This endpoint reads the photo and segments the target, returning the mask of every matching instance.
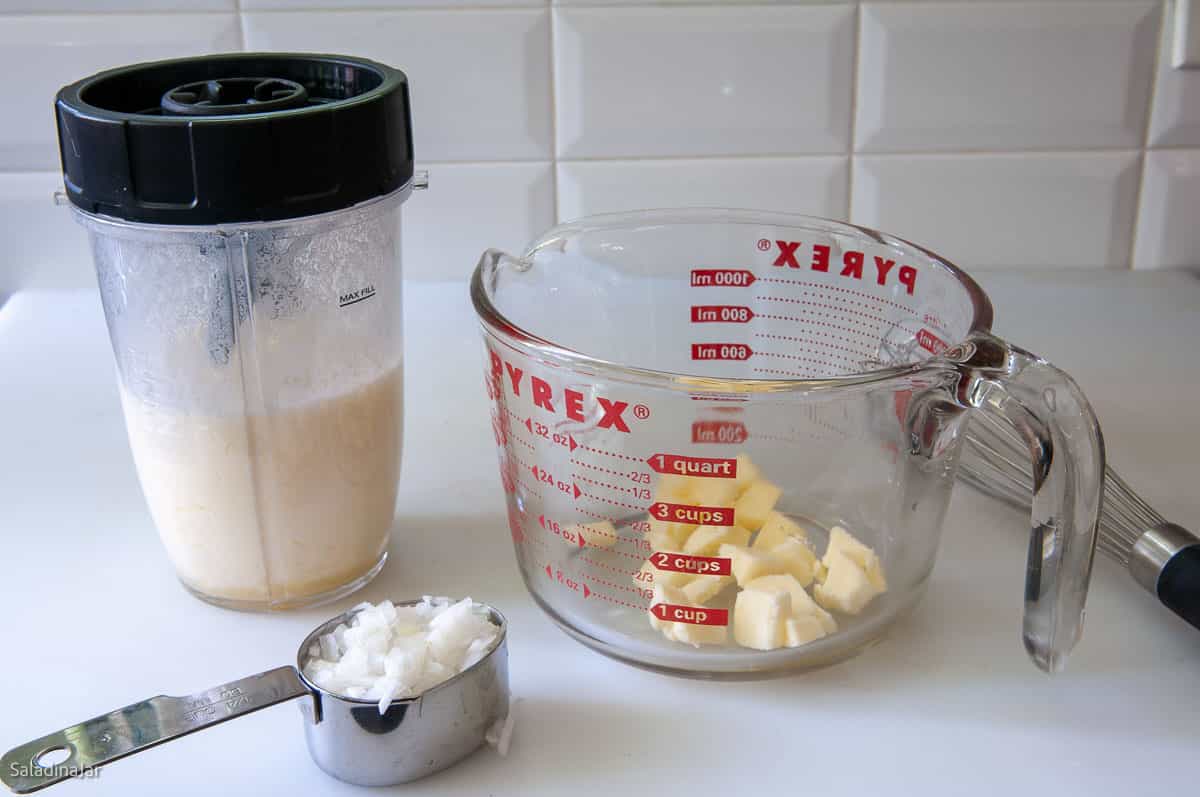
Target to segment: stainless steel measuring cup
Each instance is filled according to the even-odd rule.
[[[395,700],[381,715],[377,701],[348,698],[330,692],[308,681],[303,674],[310,646],[341,623],[350,621],[353,611],[332,618],[311,632],[299,647],[296,664],[269,670],[186,696],[155,696],[47,735],[9,750],[0,760],[0,782],[17,794],[28,794],[72,777],[89,775],[96,768],[154,746],[288,700],[300,697],[307,745],[315,764],[334,778],[357,785],[382,787],[416,780],[454,764],[483,745],[488,728],[507,716],[509,704],[506,637],[507,623],[501,612],[487,605],[490,620],[501,630],[489,653],[462,673],[415,697]],[[420,601],[407,601],[396,606],[410,606]]]

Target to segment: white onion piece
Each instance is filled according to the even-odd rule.
[[[378,701],[380,714],[384,713],[394,700],[418,696],[480,661],[492,647],[499,634],[499,628],[491,622],[487,609],[468,598],[456,603],[447,598],[425,596],[419,604],[397,607],[388,601],[358,604],[349,624],[340,624],[311,647],[303,669],[306,677],[321,688],[342,696]]]

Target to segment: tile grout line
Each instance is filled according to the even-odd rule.
[[[1153,76],[1143,129],[1139,161],[1140,169],[1133,207],[1133,221],[1128,254],[1128,271],[1136,270],[1137,245],[1141,233],[1142,221],[1142,206],[1145,196],[1145,187],[1148,159],[1150,130],[1156,103],[1160,69],[1167,45],[1164,41],[1168,36],[1168,18],[1173,10],[1172,0],[1162,0],[1159,4],[1159,25],[1156,38],[1157,47],[1152,69]]]
[[[549,57],[550,103],[551,116],[550,121],[551,132],[550,151],[552,201],[553,215],[552,226],[561,223],[560,191],[558,165],[558,126],[557,122],[558,112],[558,54],[555,30],[557,26],[558,16],[556,8],[552,3],[547,9],[548,21]],[[540,229],[535,235],[540,234]]]
[[[851,68],[849,137],[847,149],[847,178],[844,221],[851,222],[851,214],[853,207],[855,169],[856,165],[856,142],[860,71],[860,64],[862,49],[862,3],[857,1],[854,5],[854,17],[853,52]]]

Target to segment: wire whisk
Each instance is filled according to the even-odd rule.
[[[1105,466],[1105,490],[1098,532],[1097,549],[1127,569],[1136,581],[1187,622],[1200,629],[1200,538],[1180,526],[1168,522],[1117,473]],[[960,473],[964,481],[983,492],[1015,506],[1029,508],[1032,499],[1033,480],[1025,445],[1015,430],[987,413],[976,413],[971,420]]]

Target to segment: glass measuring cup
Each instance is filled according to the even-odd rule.
[[[1104,457],[1100,428],[1084,396],[1069,377],[1044,361],[989,334],[993,311],[985,294],[965,273],[933,253],[887,234],[822,219],[743,211],[687,209],[601,216],[553,228],[517,257],[490,249],[482,258],[470,285],[487,352],[485,376],[515,552],[525,583],[538,604],[569,634],[601,652],[642,666],[686,674],[737,675],[819,666],[849,657],[879,638],[922,594],[932,570],[966,425],[973,412],[989,413],[1018,430],[1028,447],[1035,488],[1022,637],[1032,661],[1045,671],[1060,671],[1080,635],[1103,481]],[[720,484],[704,500],[670,495],[679,478],[736,479],[738,467],[778,487],[775,524],[793,531],[811,549],[809,587],[827,611],[822,635],[789,647],[778,627],[765,627],[768,642],[747,648],[750,621],[767,626],[794,616],[746,611],[741,633],[743,579],[728,575],[766,536]],[[873,566],[873,597],[863,606],[833,598],[831,562],[842,572],[847,536],[863,544],[848,555]],[[721,574],[724,586],[703,600],[668,600],[664,582],[679,583],[680,574]],[[690,545],[697,527],[733,546]],[[774,606],[813,609],[806,592]],[[662,545],[664,527],[680,533],[672,547]]]
[[[299,647],[295,665],[276,668],[186,696],[158,695],[23,744],[0,756],[0,782],[17,794],[31,793],[73,777],[85,777],[99,767],[157,745],[288,700],[300,698],[308,749],[315,763],[330,776],[355,785],[384,786],[412,781],[444,769],[481,747],[490,728],[509,714],[506,620],[498,610],[485,605],[490,620],[500,631],[494,643],[483,657],[462,672],[415,697],[396,699],[380,714],[378,701],[344,697],[310,682],[304,673],[311,647],[340,624],[349,622],[354,610],[337,616],[313,630]],[[415,605],[419,601],[395,603],[398,607]]]

